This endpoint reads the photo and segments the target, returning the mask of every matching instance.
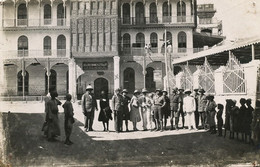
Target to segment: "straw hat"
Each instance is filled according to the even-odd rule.
[[[189,89],[187,89],[183,92],[186,94],[191,93],[191,90]]]

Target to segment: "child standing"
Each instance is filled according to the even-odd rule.
[[[223,121],[222,117],[223,111],[224,106],[222,104],[218,104],[217,107],[218,110],[217,115],[217,120],[218,132],[218,136],[222,136],[222,133]]]
[[[73,108],[71,101],[71,96],[72,95],[68,94],[66,96],[66,101],[63,105],[62,107],[64,108],[65,120],[64,124],[66,139],[64,143],[64,144],[69,145],[73,144],[74,143],[70,141],[70,136],[72,132],[73,123],[75,122],[74,118],[73,117],[74,113],[72,112],[74,111]]]

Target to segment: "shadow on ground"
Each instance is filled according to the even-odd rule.
[[[207,133],[194,133],[178,135],[172,135],[139,139],[107,141],[97,141],[81,130],[82,123],[78,121],[74,124],[71,140],[75,143],[71,146],[65,146],[63,143],[64,137],[63,114],[60,114],[61,136],[60,141],[56,142],[47,142],[41,131],[41,127],[45,116],[44,114],[29,114],[3,113],[3,119],[4,127],[6,131],[7,143],[7,151],[8,159],[13,166],[76,166],[80,165],[85,166],[175,166],[198,165],[206,165],[223,166],[229,164],[248,162],[252,162],[260,159],[259,153],[254,152],[251,146],[238,141],[226,139],[214,136]],[[143,132],[146,133],[153,133],[151,132]],[[132,135],[130,131],[129,135]]]

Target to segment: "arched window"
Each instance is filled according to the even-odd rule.
[[[138,33],[136,36],[136,47],[144,47],[145,45],[145,37],[143,33]]]
[[[130,24],[131,23],[130,20],[130,7],[129,3],[124,3],[123,6],[123,24]]]
[[[185,2],[181,1],[180,0],[177,4],[177,22],[186,22],[186,6]]]
[[[28,38],[25,36],[20,36],[18,39],[18,56],[24,57],[22,56],[28,56]]]
[[[187,48],[186,43],[186,33],[184,32],[180,32],[178,35],[178,51],[181,52],[186,52],[186,46]]]
[[[18,21],[17,19],[17,25],[27,25],[27,9],[26,4],[22,3],[24,4],[20,4],[18,7],[17,16]]]
[[[135,71],[131,68],[126,68],[124,71],[124,88],[127,89],[128,89],[129,93],[133,93],[135,89]]]
[[[163,9],[162,13],[163,11],[163,22],[171,22],[172,11],[171,10],[172,6],[171,8],[171,4],[169,5],[168,6],[168,2],[164,2],[163,5],[162,11]]]
[[[157,53],[158,51],[158,37],[156,33],[154,31],[152,34],[151,32],[150,39],[151,48],[153,53]]]
[[[156,86],[154,80],[154,69],[152,67],[148,67],[146,70],[146,74],[145,78],[146,82],[146,87],[149,92],[154,92],[156,88]]]
[[[167,45],[168,47],[168,45],[172,45],[173,47],[172,40],[172,33],[167,31],[166,37]],[[165,49],[165,42],[164,42],[161,49],[161,53],[164,53]],[[163,35],[163,41],[165,41],[165,32]]]
[[[60,3],[57,7],[57,25],[60,26],[65,25],[66,11],[65,13],[66,8],[64,8],[63,3]]]
[[[158,23],[157,12],[157,7],[155,2],[154,2],[150,4],[150,23]]]
[[[19,71],[17,75],[17,87],[18,95],[23,95],[23,80],[22,71]],[[24,85],[24,89],[25,95],[28,95],[29,81],[29,74],[26,70],[25,72]]]
[[[50,72],[51,73],[49,79],[49,91],[48,88],[48,80],[47,71],[45,74],[45,93],[47,94],[49,92],[53,91],[57,91],[57,74],[55,70],[51,69]]]
[[[59,35],[57,39],[57,54],[58,56],[62,56],[65,57],[66,55],[66,39],[64,35]]]
[[[47,36],[44,38],[44,54],[45,56],[50,55],[51,55],[51,37]]]
[[[136,5],[135,10],[135,18],[136,16],[135,23],[136,25],[140,25],[145,24],[145,15],[144,6],[142,2],[138,2]]]
[[[131,38],[129,34],[127,33],[123,35],[123,50],[124,54],[130,54],[131,52]]]
[[[44,6],[44,24],[47,25],[51,24],[51,5],[47,4]]]

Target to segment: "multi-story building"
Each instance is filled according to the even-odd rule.
[[[1,19],[0,26],[1,28],[0,33],[1,43],[0,47],[1,55],[1,70],[4,73],[1,75],[2,87],[2,94],[7,95],[45,95],[50,90],[56,90],[61,94],[66,94],[68,91],[68,60],[70,56],[70,3],[67,1],[56,0],[58,1],[49,1],[45,0],[41,1],[34,0],[24,1],[22,0],[12,1],[7,0],[0,3],[0,13]]]
[[[87,85],[90,84],[94,87],[94,91],[97,97],[102,89],[111,94],[116,87],[128,88],[130,92],[145,87],[151,91],[157,88],[163,88],[166,71],[165,64],[165,41],[172,46],[167,48],[167,57],[173,59],[189,55],[197,51],[193,46],[193,33],[196,26],[196,0],[94,0],[82,1],[78,0],[64,1],[37,1],[31,0],[25,2],[21,0],[15,1],[6,0],[0,5],[1,27],[1,49],[4,73],[3,94],[10,95],[43,95],[50,90],[57,90],[60,95],[70,92],[74,96],[83,94]]]

